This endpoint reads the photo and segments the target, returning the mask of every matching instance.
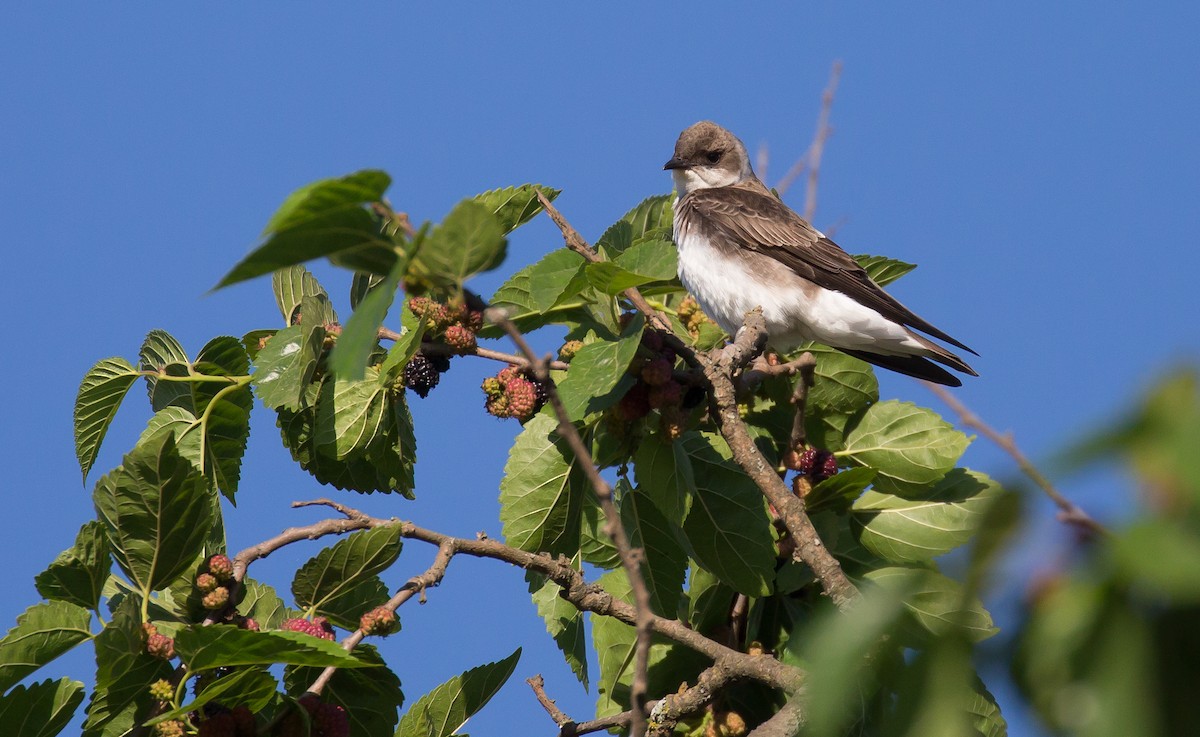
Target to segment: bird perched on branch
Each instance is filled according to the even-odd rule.
[[[976,372],[958,356],[914,331],[919,331],[974,354],[973,350],[925,321],[884,291],[850,255],[783,203],[754,175],[745,145],[729,131],[711,122],[701,121],[683,131],[664,169],[671,171],[678,194],[674,206],[674,239],[678,249],[679,278],[704,311],[731,335],[742,325],[746,312],[761,306],[771,345],[783,351],[805,341],[815,341],[884,368],[945,385],[960,386],[961,381],[937,363],[976,377]]]

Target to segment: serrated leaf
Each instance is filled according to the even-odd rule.
[[[862,254],[853,256],[855,260],[866,270],[871,279],[881,286],[885,286],[905,275],[917,267],[917,265],[886,257]]]
[[[459,286],[473,275],[491,270],[500,264],[505,257],[506,243],[503,224],[486,206],[472,200],[464,200],[454,207],[441,223],[430,231],[412,262],[414,272],[439,284]]]
[[[92,519],[80,528],[72,547],[62,552],[35,580],[38,591],[44,598],[72,603],[93,610],[97,609],[103,588],[111,567],[111,548],[101,522]]]
[[[321,667],[358,668],[372,665],[347,652],[338,643],[302,633],[287,631],[251,631],[231,625],[218,624],[206,626],[192,625],[180,630],[175,637],[176,652],[193,672],[225,667],[283,664]]]
[[[877,474],[873,468],[851,468],[840,472],[834,476],[825,479],[816,484],[808,495],[804,498],[806,509],[811,513],[828,508],[843,509],[860,496]]]
[[[757,487],[733,461],[728,446],[720,436],[708,433],[688,432],[679,441],[692,466],[696,489],[691,508],[683,525],[683,531],[694,558],[705,568],[738,591],[749,596],[763,596],[769,593],[773,579],[776,552],[773,532],[762,495]]]
[[[95,640],[97,674],[83,730],[84,737],[123,737],[134,734],[151,714],[157,704],[149,693],[149,685],[157,680],[170,677],[173,667],[170,663],[147,653],[136,599],[130,595],[124,599],[115,611],[111,620]]]
[[[852,517],[857,538],[863,546],[887,560],[904,563],[928,561],[966,542],[972,537],[989,506],[1003,491],[1001,487],[983,474],[962,469],[953,469],[921,499],[910,499],[874,491],[865,492],[853,505]]]
[[[918,495],[930,485],[941,479],[956,463],[970,441],[964,434],[956,430],[931,410],[918,407],[912,403],[889,400],[875,404],[866,410],[858,424],[846,435],[845,450],[839,453],[862,465],[879,471],[875,481],[875,490],[903,495]]]
[[[582,495],[592,493],[578,466],[578,460],[556,433],[557,421],[547,413],[540,413],[529,421],[512,446],[500,486],[501,518],[505,542],[521,550],[573,554],[578,548]]]
[[[322,700],[345,708],[350,725],[350,734],[360,737],[392,737],[398,721],[398,708],[405,702],[400,679],[384,662],[374,647],[361,644],[355,648],[359,656],[377,667],[336,671],[322,693]],[[321,675],[321,668],[293,667],[285,671],[285,681],[289,693],[299,696]]]
[[[936,637],[959,633],[974,643],[990,637],[1000,630],[994,626],[991,616],[976,597],[964,594],[961,584],[933,570],[923,568],[887,567],[865,573],[864,579],[892,591],[901,592],[905,607],[924,630]]]
[[[320,257],[333,257],[371,248],[394,250],[393,242],[381,234],[379,225],[363,205],[381,200],[391,180],[385,172],[373,170],[364,170],[346,176],[318,181],[304,187],[291,194],[271,219],[264,232],[265,241],[234,267],[218,284],[217,289]]]
[[[274,699],[278,685],[275,677],[265,670],[255,667],[235,671],[212,681],[191,701],[177,708],[157,715],[146,723],[150,725],[169,720],[182,718],[190,712],[200,710],[205,704],[216,703],[227,709],[244,706],[257,713]]]
[[[677,527],[681,526],[690,509],[696,489],[696,484],[691,463],[682,445],[655,435],[643,439],[635,449],[634,470],[639,489],[648,496],[670,522]]]
[[[170,365],[190,365],[190,360],[186,352],[176,339],[164,330],[156,329],[148,333],[139,351],[138,369],[142,371],[163,372]],[[174,403],[173,396],[181,394],[187,396],[190,392],[186,384],[179,384],[167,381],[163,387],[158,387],[158,377],[147,375],[145,379],[149,396],[155,409],[161,409]]]
[[[75,604],[63,601],[49,601],[35,604],[18,617],[16,625],[0,641],[0,693],[6,690],[42,666],[81,643],[92,637],[89,627],[91,619],[90,611]]]
[[[406,303],[401,312],[401,335],[393,344],[380,367],[381,381],[392,382],[402,377],[403,368],[408,362],[419,350],[422,338],[428,326],[428,322],[414,314]]]
[[[501,224],[504,233],[508,234],[530,220],[543,210],[537,196],[538,191],[551,202],[560,194],[560,190],[538,184],[525,184],[519,186],[492,190],[476,195],[473,199],[493,213]]]
[[[359,615],[387,600],[387,589],[376,575],[390,566],[399,556],[402,545],[399,525],[388,525],[353,533],[332,546],[324,549],[297,571],[292,584],[293,595],[298,606],[329,617],[335,624],[351,630],[357,628]]]
[[[508,312],[510,318],[522,332],[529,332],[548,324],[581,318],[585,313],[585,306],[589,303],[588,292],[595,292],[589,288],[581,293],[577,290],[587,286],[582,269],[568,284],[565,290],[550,308],[542,309],[533,296],[535,276],[540,289],[543,283],[541,277],[537,275],[538,264],[532,264],[516,272],[495,292],[490,302],[492,306],[503,308]],[[501,333],[497,327],[485,325],[480,335],[484,337],[498,337]],[[566,294],[572,290],[577,292],[570,299]]]
[[[287,617],[287,609],[284,602],[270,585],[247,577],[242,583],[243,596],[237,607],[238,613],[245,617],[254,619],[261,629],[277,629]]]
[[[98,481],[93,497],[99,518],[104,522],[116,562],[144,595],[164,588],[185,572],[202,551],[209,531],[214,522],[212,501],[206,481],[191,462],[177,452],[173,436],[163,433],[138,446],[125,456],[122,465]]]
[[[56,681],[47,680],[17,687],[0,697],[0,733],[10,737],[54,737],[70,722],[84,695],[83,683],[66,678]]]
[[[272,287],[278,307],[286,325],[296,324],[297,312],[306,297],[317,297],[322,309],[318,317],[321,324],[338,323],[337,316],[327,292],[310,271],[301,265],[292,265],[273,272],[272,277]]]
[[[104,437],[125,395],[139,374],[129,362],[122,358],[115,357],[100,360],[86,373],[78,392],[74,408],[74,429],[76,454],[85,480],[95,460]]]
[[[615,296],[632,287],[639,287],[646,284],[675,279],[677,270],[677,251],[668,240],[655,239],[637,242],[621,253],[612,261],[604,261],[588,264],[586,274],[588,281],[604,294]]]
[[[810,442],[815,446],[834,451],[843,450],[846,430],[854,418],[879,400],[878,383],[871,366],[865,362],[820,344],[806,343],[792,353],[811,352],[816,360],[813,385],[809,392],[806,419],[806,428]]]
[[[620,512],[622,523],[627,533],[631,548],[643,550],[640,568],[644,582],[649,590],[652,610],[658,615],[673,619],[677,615],[689,558],[677,538],[677,531],[651,501],[647,495],[639,490],[629,489],[620,495]]]
[[[547,630],[562,653],[567,663],[586,691],[589,686],[586,645],[586,635],[583,613],[560,596],[562,589],[550,579],[533,572],[527,571],[526,578],[532,598],[538,613],[545,622]],[[578,558],[575,562],[576,571],[581,569]]]
[[[260,400],[268,407],[276,409],[284,408],[295,411],[301,407],[305,389],[312,380],[322,348],[325,332],[323,326],[306,323],[279,330],[266,344],[257,357],[254,381]]]
[[[577,421],[590,414],[601,411],[617,403],[634,380],[626,371],[637,354],[645,322],[641,315],[637,315],[622,332],[616,341],[600,340],[590,343],[581,348],[572,359],[566,378],[557,384],[558,393],[571,419]]]
[[[459,731],[469,718],[483,708],[507,681],[515,668],[522,652],[520,648],[503,660],[478,666],[450,679],[420,698],[401,719],[395,733],[396,737],[446,737]]]
[[[661,233],[669,237],[673,219],[672,203],[674,195],[669,194],[649,197],[641,202],[627,213],[604,233],[596,243],[598,249],[612,256],[623,251],[648,234]]]
[[[335,376],[322,383],[317,402],[317,428],[314,440],[318,451],[339,459],[344,459],[355,451],[366,448],[383,431],[387,415],[387,389],[373,376],[363,380],[356,380]]]
[[[606,520],[604,512],[594,494],[584,494],[581,499],[582,503],[580,541],[579,551],[584,562],[605,569],[611,569],[620,565],[620,555],[608,534],[604,531]]]
[[[582,256],[566,248],[554,250],[527,270],[530,305],[533,309],[544,312],[563,302],[563,300],[576,296],[587,285],[587,281],[582,275],[586,262]]]

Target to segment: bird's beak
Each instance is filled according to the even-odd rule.
[[[663,167],[664,170],[685,169],[690,168],[684,161],[677,157],[673,157],[665,163]]]

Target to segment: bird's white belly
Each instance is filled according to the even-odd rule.
[[[871,349],[875,353],[910,354],[923,348],[903,326],[886,319],[876,311],[860,304],[843,293],[815,286],[778,264],[768,282],[748,268],[742,259],[725,255],[696,233],[675,234],[679,253],[679,276],[684,286],[696,299],[703,310],[731,335],[743,324],[746,312],[761,306],[772,346],[784,350],[808,339],[835,347]]]

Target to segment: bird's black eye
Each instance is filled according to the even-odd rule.
[[[709,163],[716,164],[720,159],[723,152],[714,150],[706,153],[705,157]]]

